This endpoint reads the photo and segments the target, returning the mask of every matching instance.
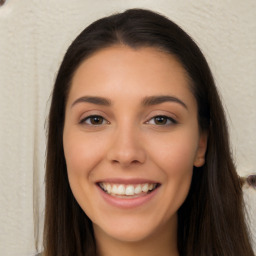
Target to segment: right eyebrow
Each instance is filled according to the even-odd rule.
[[[102,97],[90,96],[85,96],[81,97],[77,99],[72,103],[71,107],[72,107],[77,104],[80,103],[90,103],[98,105],[109,106],[111,105],[111,101],[108,99]]]

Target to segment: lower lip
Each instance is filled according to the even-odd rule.
[[[117,207],[125,209],[133,208],[141,206],[147,203],[157,194],[159,187],[158,187],[151,192],[138,197],[132,198],[121,198],[113,196],[104,192],[101,188],[97,186],[101,195],[106,202],[111,205]]]

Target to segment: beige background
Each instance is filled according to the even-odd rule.
[[[180,0],[124,0],[50,0],[46,1],[34,0],[8,0],[0,9],[0,255],[11,256],[32,256],[42,249],[41,242],[43,220],[44,192],[44,171],[45,137],[44,125],[49,105],[48,101],[56,73],[64,53],[71,41],[82,29],[97,18],[130,8],[139,7],[151,9],[166,15],[185,29],[197,42],[207,57],[224,100],[230,127],[233,152],[239,174],[244,175],[256,172],[256,68],[256,0],[218,0],[212,1],[196,0],[192,1]],[[255,240],[256,234],[256,190],[246,187],[245,192],[248,212],[251,217],[250,227]]]

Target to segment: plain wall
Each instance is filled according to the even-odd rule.
[[[5,4],[0,7],[0,255],[11,256],[30,256],[41,250],[43,221],[44,201],[45,122],[49,106],[49,99],[57,69],[68,46],[77,34],[87,25],[98,18],[130,8],[138,7],[150,9],[163,13],[186,30],[195,40],[201,48],[208,60],[223,99],[229,123],[233,153],[237,166],[238,173],[243,176],[256,172],[256,53],[256,0],[221,0],[209,1],[199,0],[195,1],[181,0],[143,0],[53,0],[49,1],[31,0],[7,0]],[[256,238],[256,190],[245,186],[245,197],[249,214],[252,237]]]

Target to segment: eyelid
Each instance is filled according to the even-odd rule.
[[[168,120],[167,123],[169,120],[169,123],[164,124],[160,125],[162,124],[153,124],[151,125],[164,126],[174,125],[178,123],[176,119],[168,115],[164,114],[158,114],[156,115],[155,115],[150,118],[146,121],[146,124],[150,124],[150,121],[153,120],[158,117],[162,117],[167,119]]]
[[[109,119],[107,118],[109,115],[103,111],[95,108],[87,109],[82,108],[80,113],[80,110],[78,113],[77,119],[78,117],[78,123],[82,122],[84,120],[89,117],[94,116],[99,116],[107,120]]]
[[[110,123],[105,117],[99,114],[92,114],[88,115],[82,118],[79,122],[79,124],[84,124],[90,126],[100,126],[105,125]],[[98,124],[87,124],[86,121],[87,120],[91,119],[89,118],[94,118],[92,117],[97,117],[102,118],[104,123],[100,124],[96,125]]]

